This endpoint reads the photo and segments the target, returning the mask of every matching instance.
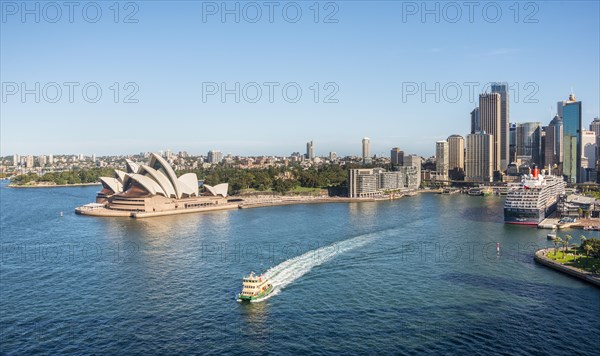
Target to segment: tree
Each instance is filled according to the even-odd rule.
[[[586,254],[586,257],[589,257],[590,252],[594,249],[592,248],[591,244],[587,244],[583,246],[584,250]]]
[[[565,235],[565,240],[563,242],[564,250],[564,252],[563,256],[568,251],[569,241],[570,239],[571,241],[572,237],[571,235]]]
[[[557,237],[553,240],[555,247],[554,253],[557,258],[558,250],[558,245],[562,243],[562,238],[558,237]]]

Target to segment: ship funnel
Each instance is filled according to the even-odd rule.
[[[533,178],[538,178],[539,173],[539,169],[538,168],[534,166],[533,171]]]

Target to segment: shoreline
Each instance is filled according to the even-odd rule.
[[[405,197],[413,196],[408,194],[400,196],[375,198],[358,198],[336,197],[290,197],[286,198],[285,196],[280,197],[272,196],[261,198],[250,199],[246,201],[224,204],[220,206],[215,206],[154,212],[131,211],[113,210],[104,207],[92,209],[88,209],[83,206],[74,209],[76,214],[97,217],[117,217],[144,218],[206,212],[213,211],[241,209],[246,209],[303,204],[351,203],[375,202],[396,200]]]
[[[534,259],[536,262],[555,270],[568,275],[579,279],[592,284],[600,288],[600,275],[591,273],[581,269],[574,267],[565,265],[546,257],[547,252],[557,250],[553,248],[547,249],[542,249],[535,252]]]
[[[102,184],[100,182],[96,182],[94,183],[89,183],[67,184],[42,184],[22,185],[18,185],[8,184],[7,187],[10,188],[57,188],[70,187],[91,186],[97,186]]]

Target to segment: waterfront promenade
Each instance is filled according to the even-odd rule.
[[[537,251],[534,256],[534,260],[539,263],[546,266],[558,271],[583,280],[596,286],[600,288],[600,274],[596,274],[571,266],[566,265],[558,262],[546,256],[550,252],[556,252],[554,248],[549,248],[547,249],[542,249]]]
[[[223,210],[244,209],[277,206],[301,204],[347,203],[360,202],[365,202],[386,201],[398,199],[406,195],[387,196],[368,198],[355,198],[339,197],[317,196],[288,196],[266,195],[258,195],[260,196],[243,197],[218,206],[212,206],[155,212],[135,212],[111,209],[91,203],[85,206],[77,207],[75,210],[76,214],[99,217],[120,217],[143,218],[205,212]]]

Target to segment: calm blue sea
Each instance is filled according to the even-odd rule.
[[[545,239],[548,231],[502,224],[502,198],[425,194],[390,202],[283,206],[136,220],[127,218],[93,218],[74,215],[74,207],[93,201],[97,187],[34,189],[12,189],[0,184],[1,259],[0,264],[0,353],[11,354],[318,354],[597,354],[600,337],[600,289],[533,263],[533,250],[551,244]],[[238,303],[234,297],[241,287],[241,278],[250,271],[268,273],[277,289],[271,297],[261,303]],[[575,243],[583,231],[572,231]]]

